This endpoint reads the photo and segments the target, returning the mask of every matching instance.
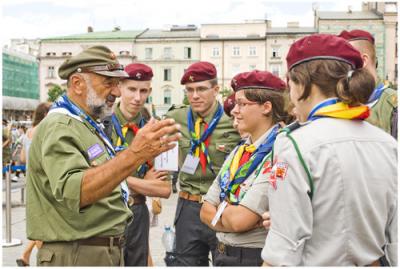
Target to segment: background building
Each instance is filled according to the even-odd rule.
[[[192,25],[180,26],[175,25],[164,29],[156,29],[146,30],[135,39],[133,46],[137,57],[136,61],[149,65],[153,70],[154,76],[152,80],[152,93],[148,100],[148,104],[153,104],[152,108],[157,115],[161,116],[165,114],[172,104],[182,104],[184,97],[184,91],[180,81],[185,69],[191,64],[200,60],[200,33],[196,26]]]
[[[378,61],[378,69],[377,67],[378,76],[382,79],[388,80],[393,83],[397,84],[397,25],[397,2],[369,2],[363,4],[362,11],[353,11],[349,8],[348,12],[316,11],[315,16],[316,27],[320,33],[338,34],[343,30],[361,29],[369,32],[374,35],[375,40],[376,54]]]
[[[7,49],[3,49],[2,58],[2,64],[3,68],[2,72],[3,118],[11,120],[20,121],[31,120],[32,112],[39,103],[39,64],[35,57],[15,51]]]

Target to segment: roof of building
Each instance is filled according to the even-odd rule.
[[[65,36],[55,37],[46,38],[40,39],[43,41],[57,41],[80,40],[106,40],[110,39],[115,40],[132,40],[138,35],[144,31],[145,30],[135,30],[123,31],[120,30],[116,31],[101,31],[95,32],[97,31],[80,34],[77,34]]]
[[[13,49],[3,48],[3,54],[6,54],[23,59],[29,61],[37,63],[38,61],[36,57],[32,55],[28,54],[18,51],[17,51]]]
[[[300,34],[304,33],[306,34],[310,34],[318,32],[317,28],[311,27],[273,27],[272,28],[268,28],[266,33],[267,35],[280,34]]]
[[[200,30],[198,29],[192,29],[188,30],[184,29],[169,30],[157,29],[151,29],[147,31],[140,35],[139,35],[137,39],[149,39],[170,38],[200,38]]]
[[[316,16],[320,19],[335,20],[373,20],[382,19],[382,16],[370,11],[358,11],[346,12],[326,11],[318,11]]]

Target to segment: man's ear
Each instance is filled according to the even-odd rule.
[[[363,53],[361,54],[363,61],[363,68],[364,68],[368,65],[370,64],[371,60],[368,54]]]
[[[220,85],[218,85],[214,87],[214,96],[217,96],[219,92],[220,87],[218,86]]]
[[[72,74],[70,78],[69,77],[70,82],[69,82],[71,90],[77,95],[82,95],[86,88],[86,83],[83,78],[83,77],[77,74]]]

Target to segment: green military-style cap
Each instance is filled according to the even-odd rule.
[[[123,66],[118,62],[114,53],[108,48],[104,46],[93,46],[83,51],[77,55],[70,58],[65,61],[60,67],[58,71],[60,79],[68,79],[71,74],[75,72],[90,72],[99,74],[104,76],[113,77],[119,77],[124,78],[129,76],[124,70]]]

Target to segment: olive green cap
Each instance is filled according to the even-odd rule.
[[[65,61],[60,67],[58,71],[59,77],[62,79],[68,79],[71,74],[75,72],[89,72],[96,73],[100,75],[111,77],[120,77],[122,78],[129,77],[127,73],[124,70],[123,66],[118,62],[114,53],[108,48],[104,46],[93,46],[70,58]]]

